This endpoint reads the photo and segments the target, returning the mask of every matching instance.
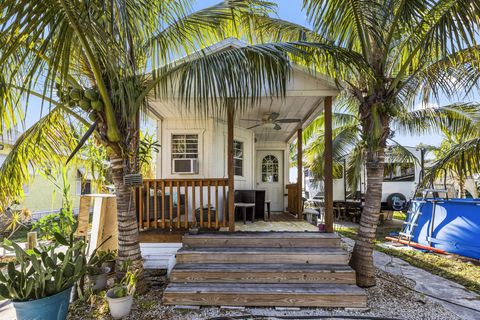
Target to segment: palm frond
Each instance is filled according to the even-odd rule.
[[[465,135],[472,133],[479,132],[480,128],[480,110],[479,105],[470,103],[464,104],[455,104],[438,107],[431,107],[412,111],[399,114],[394,123],[394,130],[400,133],[414,135],[440,133],[445,130],[449,130],[453,132],[461,132]]]
[[[16,142],[11,151],[0,168],[0,211],[2,211],[14,201],[23,197],[23,185],[29,184],[33,177],[32,175],[34,168],[47,168],[57,166],[63,162],[68,154],[73,150],[77,142],[65,115],[60,109],[54,109],[48,114],[21,135]]]

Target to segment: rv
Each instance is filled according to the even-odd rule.
[[[382,188],[382,209],[387,210],[405,210],[407,202],[414,197],[417,186],[421,177],[423,159],[422,150],[412,147],[404,147],[415,157],[415,161],[396,161],[392,155],[391,148],[386,149],[385,161],[384,178]],[[341,172],[334,178],[333,193],[334,202],[344,202],[348,200],[361,200],[366,191],[366,169],[364,164],[360,173],[360,182],[357,190],[350,190],[345,177],[345,160],[339,164],[342,168]],[[322,181],[316,182],[308,168],[305,172],[305,189],[307,198],[323,197],[323,185]]]

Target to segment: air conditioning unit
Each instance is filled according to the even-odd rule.
[[[198,172],[198,159],[194,158],[190,159],[177,158],[179,159],[173,159],[172,167],[172,173],[177,174],[197,174]]]

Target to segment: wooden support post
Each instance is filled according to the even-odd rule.
[[[325,145],[324,152],[324,188],[325,210],[325,226],[326,232],[334,232],[333,222],[334,224],[333,205],[333,162],[332,139],[332,97],[330,96],[325,98],[324,105],[324,141]]]
[[[234,198],[234,152],[233,148],[234,132],[234,101],[230,98],[227,103],[228,103],[227,120],[227,149],[228,177],[228,224],[230,233],[235,231]]]
[[[302,128],[301,128],[297,130],[297,199],[297,206],[298,210],[297,211],[298,215],[297,218],[299,219],[303,219],[303,205],[302,192],[303,186],[302,182],[303,178],[303,138],[302,134],[303,132]]]

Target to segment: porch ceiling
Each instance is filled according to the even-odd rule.
[[[310,124],[323,110],[324,97],[312,96],[289,96],[282,98],[262,98],[259,103],[244,111],[235,115],[235,125],[246,129],[251,127],[257,141],[280,141],[285,142],[291,139],[295,134],[297,129],[304,128]],[[162,119],[176,119],[180,118],[187,119],[197,119],[202,122],[202,116],[192,111],[188,111],[180,104],[178,100],[171,100],[168,102],[155,101],[151,104],[153,113]],[[277,120],[286,119],[296,119],[300,120],[299,122],[285,123],[279,123],[281,130],[275,130],[272,126],[263,125],[263,119],[272,113],[278,113]],[[226,122],[226,118],[221,117],[216,117],[219,121]]]
[[[304,128],[323,111],[323,97],[304,97],[297,96],[293,97],[287,97],[283,99],[263,99],[260,104],[236,117],[236,122],[238,126],[245,128],[249,128],[262,123],[262,119],[272,113],[279,113],[277,120],[286,119],[299,119],[301,122],[285,123],[279,123],[281,129],[277,130],[265,125],[261,125],[251,129],[254,131],[257,141],[288,141],[295,134],[297,129],[301,127]]]

